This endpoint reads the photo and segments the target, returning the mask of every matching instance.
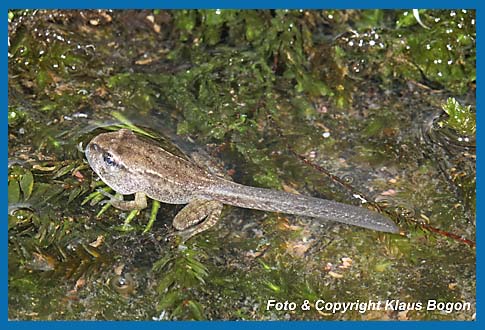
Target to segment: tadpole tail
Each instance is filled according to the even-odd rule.
[[[226,204],[245,208],[284,213],[311,217],[338,222],[361,227],[378,231],[393,233],[399,233],[399,229],[394,222],[382,215],[362,207],[353,206],[333,201],[312,197],[268,189],[245,186],[232,182],[224,180],[225,185],[219,185],[217,191],[210,191],[210,198],[218,200]],[[226,187],[221,189],[222,186]]]

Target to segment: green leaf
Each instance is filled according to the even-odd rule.
[[[397,28],[402,28],[410,26],[417,24],[416,18],[413,15],[411,10],[407,10],[400,15],[399,18],[396,23]]]
[[[57,172],[53,175],[53,179],[56,179],[65,175],[71,171],[77,164],[73,163],[70,164],[65,166],[60,168],[60,169],[56,171]]]
[[[476,114],[471,110],[471,106],[464,106],[460,105],[458,101],[454,98],[448,98],[447,103],[442,105],[443,110],[448,114],[449,118],[445,121],[445,125],[463,135],[474,135],[476,131]]]
[[[34,179],[32,174],[30,171],[26,171],[26,172],[21,178],[20,183],[20,187],[24,196],[24,200],[28,200],[30,197],[32,193],[34,184]]]
[[[154,272],[160,272],[167,266],[169,262],[173,261],[173,258],[170,256],[165,256],[157,261],[153,264],[152,268]]]
[[[163,279],[159,281],[158,285],[157,290],[159,293],[163,293],[176,282],[176,281],[173,275],[175,273],[171,272],[170,273],[166,275]]]
[[[173,308],[173,307],[177,302],[181,300],[179,291],[175,290],[173,291],[167,292],[159,302],[158,307],[160,310],[164,310],[169,308]]]
[[[281,292],[281,287],[275,284],[270,282],[271,281],[265,281],[265,283],[269,289],[270,289],[274,292],[277,293]]]
[[[191,312],[195,320],[204,320],[205,318],[203,314],[203,310],[200,304],[192,300],[188,300],[190,301],[187,301],[187,305]]]
[[[67,204],[69,204],[71,202],[82,193],[82,189],[81,187],[77,187],[70,192]]]
[[[20,189],[19,182],[15,180],[11,180],[8,185],[8,202],[11,203],[16,203],[20,201]]]

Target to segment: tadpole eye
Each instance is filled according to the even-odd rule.
[[[109,153],[108,152],[104,152],[103,155],[103,160],[108,166],[112,167],[117,166],[117,165],[116,161],[115,161],[113,156]]]

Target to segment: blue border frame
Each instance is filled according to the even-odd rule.
[[[52,0],[28,1],[19,0],[9,4],[4,1],[0,3],[6,16],[8,9],[35,8],[51,9],[58,8],[77,8],[81,9],[90,8],[171,8],[175,9],[188,8],[245,8],[249,9],[260,8],[330,8],[334,9],[355,8],[381,8],[385,9],[400,8],[442,8],[477,9],[477,54],[481,54],[484,49],[481,44],[480,31],[481,5],[480,1],[463,0],[459,1],[453,0],[429,0],[425,2],[416,0],[398,1],[366,0],[368,1],[344,0],[332,2],[309,0],[290,1],[248,0],[216,1],[203,0],[199,1],[190,0],[168,1],[162,1],[144,0],[135,2],[107,0],[101,1],[85,0],[81,2]],[[162,326],[172,329],[181,329],[187,327],[195,327],[218,329],[228,327],[243,329],[254,328],[283,329],[311,327],[350,328],[355,326],[376,329],[382,329],[390,326],[402,328],[407,327],[439,327],[444,329],[461,328],[465,329],[478,327],[481,322],[481,304],[477,298],[477,321],[473,322],[445,321],[415,322],[377,322],[373,321],[361,322],[321,322],[315,321],[287,322],[283,321],[267,322],[142,322],[135,323],[123,321],[115,322],[97,322],[89,325],[94,327],[125,328],[136,326],[149,328]],[[8,237],[7,222],[4,218],[4,240],[0,251],[3,264],[0,274],[3,285],[0,315],[0,324],[2,328],[37,329],[51,328],[64,329],[65,327],[84,328],[87,324],[83,322],[62,321],[52,322],[8,321],[8,283],[7,260],[8,256],[7,247]],[[8,80],[7,41],[5,33],[0,45],[3,55],[1,68],[3,75],[4,87],[1,100],[4,109],[8,109],[8,97],[7,92]],[[477,111],[477,154],[477,199],[482,200],[481,178],[480,174],[482,166],[480,161],[482,133],[480,127],[485,115]],[[1,161],[6,165],[8,161],[8,125],[6,111],[0,121],[5,140],[1,141]],[[477,252],[477,297],[481,297],[481,286],[478,280],[481,273],[481,260]],[[483,207],[477,202],[477,234],[480,230]],[[7,190],[5,185],[1,201],[5,216],[7,213]],[[2,182],[7,183],[7,172],[5,167],[1,174]],[[479,87],[478,78],[481,66],[477,56],[477,85]],[[481,99],[479,90],[477,87],[477,110]],[[8,24],[6,19],[4,23],[4,31],[8,31]],[[477,241],[477,250],[481,244]]]
[[[89,0],[85,0],[81,2],[52,0],[41,0],[37,1],[19,0],[9,4],[0,4],[8,9],[40,8],[45,9],[57,9],[61,8],[84,9],[88,8],[105,9],[144,8],[167,9],[206,8],[217,8],[221,9],[234,8],[257,9],[272,8],[283,8],[306,9],[319,8],[340,9],[357,8],[361,9],[370,8],[388,9],[405,8],[418,8],[422,9],[435,8],[444,8],[466,9],[479,7],[480,0],[443,0],[428,0],[425,2],[417,0],[410,0],[406,1],[402,0],[395,1],[375,0],[361,1],[363,0],[344,0],[329,2],[330,1],[307,0],[294,1],[288,0],[279,1],[271,0],[239,0],[223,1],[203,0],[199,1],[195,0],[164,1],[144,0],[135,2],[124,0],[105,0],[101,1]]]

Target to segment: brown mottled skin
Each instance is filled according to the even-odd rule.
[[[224,204],[253,209],[286,213],[340,222],[384,232],[398,233],[399,229],[390,219],[367,209],[327,200],[268,189],[251,187],[235,183],[210,173],[190,161],[174,155],[154,144],[142,140],[129,130],[123,129],[116,132],[100,134],[91,140],[85,151],[89,164],[105,183],[117,192],[123,195],[135,194],[135,200],[127,201],[110,196],[110,202],[113,206],[125,210],[146,208],[147,204],[146,196],[165,203],[176,204],[188,204],[174,217],[173,226],[178,230],[183,230],[182,236],[186,239],[211,227],[217,222]]]

